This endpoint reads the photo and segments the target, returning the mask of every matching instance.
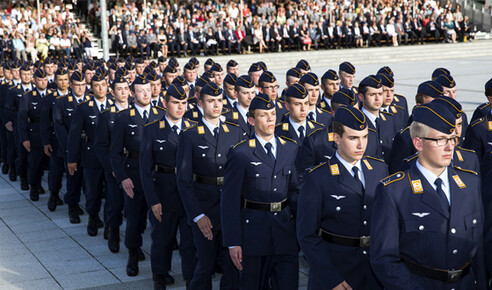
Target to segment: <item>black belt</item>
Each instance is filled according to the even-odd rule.
[[[157,165],[155,165],[155,168],[156,172],[168,174],[171,174],[176,175],[176,167],[168,167]]]
[[[286,208],[288,204],[287,203],[287,198],[279,202],[271,203],[267,203],[252,201],[244,199],[244,208],[259,210],[271,212],[279,212]]]
[[[138,160],[139,158],[139,153],[136,153],[128,151],[126,148],[123,148],[123,152],[125,156],[126,155],[129,158]]]
[[[194,174],[194,181],[198,183],[215,185],[219,186],[223,185],[223,177],[212,177],[202,176]]]
[[[435,280],[443,281],[448,282],[456,282],[458,281],[469,273],[471,261],[469,261],[463,265],[463,266],[456,270],[445,270],[433,268],[421,265],[414,262],[408,259],[409,258],[402,257],[402,260],[409,270],[411,272],[418,275]]]
[[[365,247],[369,247],[370,243],[370,237],[368,236],[356,237],[351,237],[339,235],[331,233],[328,232],[320,228],[319,231],[318,235],[323,238],[327,242],[339,245],[353,247],[359,247],[363,248]]]

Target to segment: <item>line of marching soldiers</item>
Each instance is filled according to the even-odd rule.
[[[382,67],[376,74],[367,76],[355,87],[355,67],[348,62],[341,63],[337,71],[329,69],[319,78],[304,59],[286,72],[286,88],[280,93],[276,77],[263,62],[253,63],[246,74],[240,74],[238,62],[228,61],[225,70],[211,59],[206,60],[201,76],[199,60],[192,58],[181,68],[175,58],[154,60],[129,58],[104,61],[54,61],[48,58],[42,63],[6,62],[1,67],[0,104],[1,122],[0,135],[2,170],[14,182],[19,176],[21,190],[30,190],[30,199],[35,202],[46,190],[40,185],[44,172],[48,168],[48,207],[51,212],[66,202],[70,222],[76,224],[84,212],[79,205],[82,192],[85,196],[85,210],[88,215],[87,234],[94,237],[102,227],[111,252],[118,253],[120,248],[120,227],[126,218],[124,244],[128,249],[127,276],[138,276],[138,263],[143,260],[142,235],[149,219],[151,227],[151,264],[155,289],[164,289],[175,282],[170,273],[173,248],[178,247],[181,258],[182,273],[187,289],[212,289],[211,277],[219,267],[222,273],[220,289],[298,289],[299,246],[309,265],[308,289],[487,289],[492,265],[492,165],[492,79],[485,84],[486,102],[478,107],[469,122],[457,98],[457,85],[448,69],[438,68],[432,74],[432,79],[419,84],[415,98],[416,104],[410,115],[406,98],[394,93],[395,75],[389,66]],[[60,191],[66,174],[66,192],[61,200]],[[175,240],[179,228],[179,243]]]

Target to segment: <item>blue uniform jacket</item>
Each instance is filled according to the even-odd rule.
[[[248,139],[235,146],[231,152],[227,163],[221,202],[221,211],[223,238],[224,246],[242,246],[243,255],[259,256],[286,254],[298,249],[295,228],[295,217],[298,196],[297,175],[295,167],[295,157],[299,147],[295,142],[276,136],[277,146],[275,165],[269,158],[261,144],[256,138]],[[243,199],[258,202],[269,203],[278,202],[288,199],[288,206],[281,211],[275,213],[259,210],[242,208]]]
[[[41,111],[44,105],[46,107],[45,101],[46,95],[42,98],[38,90],[35,88],[30,92],[24,94],[19,103],[18,119],[17,124],[17,128],[19,136],[19,140],[21,143],[25,141],[30,141],[32,147],[38,147],[38,148],[43,146],[41,139],[40,131]],[[48,89],[46,92],[47,94],[51,93]]]
[[[345,280],[354,289],[381,289],[382,287],[372,272],[369,259],[369,248],[343,246],[327,242],[319,234],[320,227],[329,233],[356,238],[370,235],[371,217],[371,211],[377,185],[388,173],[386,164],[382,160],[366,157],[361,160],[361,164],[365,182],[365,188],[364,193],[356,183],[353,176],[334,155],[330,160],[310,170],[306,176],[300,192],[297,219],[297,232],[299,243],[310,266],[309,275],[309,289],[332,289]]]
[[[114,126],[114,122],[116,118],[118,112],[118,108],[116,106],[112,106],[104,111],[100,113],[99,120],[96,127],[95,140],[95,154],[99,159],[106,173],[111,175],[113,171],[111,166],[110,155],[110,150],[112,131]]]
[[[276,135],[281,137],[285,137],[294,140],[300,147],[302,144],[303,140],[301,140],[294,128],[291,124],[288,118],[286,121],[278,124],[276,125],[275,132]],[[305,132],[304,131],[305,136],[308,136],[315,131],[319,129],[323,129],[324,125],[321,124],[314,121],[306,121]]]
[[[478,158],[476,154],[473,150],[462,148],[456,145],[451,165],[461,167],[459,168],[470,170],[479,173],[480,171],[480,166]],[[418,158],[418,153],[416,153],[404,159],[401,167],[396,170],[398,171],[404,171],[411,168],[415,163]]]
[[[451,200],[451,209],[445,204],[431,185],[415,165],[405,172],[398,172],[384,179],[378,186],[373,208],[371,231],[371,265],[386,289],[484,289],[483,280],[483,228],[484,220],[479,178],[477,173],[449,166],[448,170]],[[402,260],[402,256],[424,266],[446,270],[457,269],[472,261],[470,273],[457,282],[445,282],[431,279],[411,273]]]
[[[198,183],[194,181],[194,175],[209,177],[223,177],[225,172],[226,162],[228,158],[229,149],[243,139],[241,128],[234,124],[226,122],[220,122],[219,137],[218,143],[203,121],[199,120],[196,126],[189,128],[180,134],[177,155],[177,176],[178,190],[187,215],[191,223],[194,218],[201,214],[205,214],[211,221],[214,229],[220,229],[220,196],[223,186],[208,184]]]

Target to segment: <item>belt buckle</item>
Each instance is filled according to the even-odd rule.
[[[362,247],[369,247],[370,245],[370,237],[368,236],[363,236],[360,238],[360,242],[359,246]]]
[[[223,185],[223,179],[225,178],[221,177],[217,177],[217,184],[218,186]]]
[[[453,282],[457,282],[462,276],[462,271],[461,269],[459,270],[451,270],[447,271],[448,277],[448,281]]]
[[[276,202],[274,203],[270,203],[270,212],[280,212],[282,208],[281,206],[281,202]]]

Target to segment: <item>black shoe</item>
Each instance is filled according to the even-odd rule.
[[[51,195],[48,201],[48,204],[47,205],[49,210],[53,212],[54,211],[56,210],[57,204],[55,198],[52,196]]]
[[[138,253],[137,251],[138,257],[138,261],[144,261],[145,259],[145,255],[141,249],[142,248],[139,248],[137,249]]]
[[[166,273],[165,276],[166,285],[173,285],[175,282],[174,276],[173,278],[169,273]]]
[[[56,199],[55,201],[57,206],[63,205],[64,204],[61,198],[57,195],[55,199]]]
[[[2,166],[2,174],[7,174],[9,170],[9,167],[8,163],[4,162],[4,164]]]
[[[138,249],[129,249],[129,257],[126,269],[127,273],[128,276],[133,277],[133,276],[137,276],[139,272],[138,263]]]
[[[29,190],[28,180],[27,177],[22,177],[21,175],[21,190],[25,191]],[[38,193],[39,195],[39,190]]]
[[[103,234],[103,238],[106,240],[108,240],[108,226],[105,225],[104,228]]]
[[[75,224],[79,224],[81,221],[79,215],[79,211],[78,213],[79,206],[75,204],[76,205],[69,205],[69,211],[68,211],[70,223]]]
[[[154,290],[165,290],[167,284],[165,275],[153,274],[154,286]]]
[[[41,184],[38,185],[39,193],[40,194],[45,194],[46,192],[44,188],[43,188]]]
[[[102,228],[104,227],[104,223],[103,222],[99,217],[100,216],[96,216],[96,222],[97,228]]]
[[[97,215],[90,215],[87,227],[87,232],[89,236],[97,236],[98,232],[97,221]]]
[[[109,250],[113,253],[117,253],[119,252],[120,244],[119,228],[117,228],[109,227],[108,232],[108,246]]]
[[[75,206],[76,213],[79,215],[83,215],[84,213],[84,211],[80,208],[81,207],[77,204],[73,206]]]
[[[31,187],[30,194],[30,199],[33,201],[38,201],[39,199],[39,193],[38,189],[36,185],[32,185]]]
[[[10,181],[15,181],[17,180],[17,176],[15,167],[11,167],[9,171],[9,177]]]

